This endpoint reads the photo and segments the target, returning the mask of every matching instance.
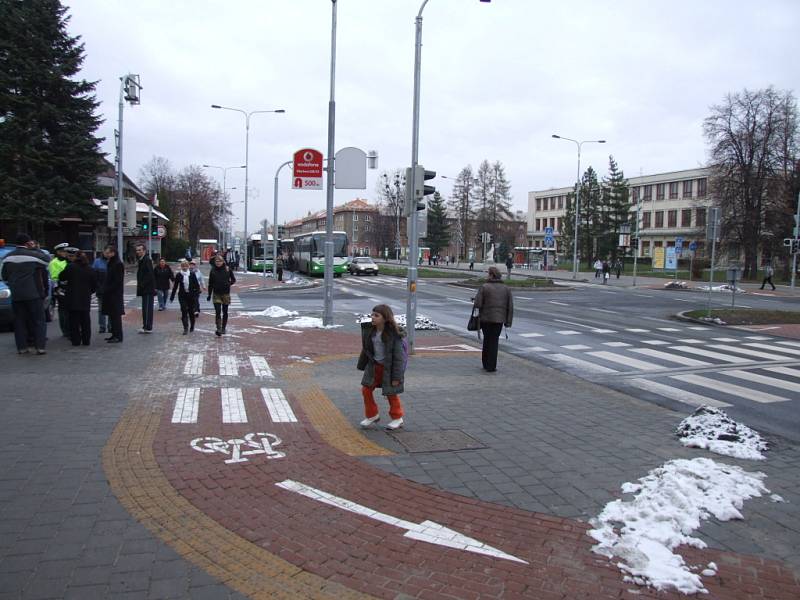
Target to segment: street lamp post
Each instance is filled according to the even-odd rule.
[[[641,198],[637,198],[636,225],[635,231],[636,245],[634,252],[633,277],[633,286],[636,286],[637,269],[637,265],[639,249],[640,224],[641,202]]]
[[[285,167],[293,164],[293,161],[286,161],[280,165],[276,171],[274,182],[274,190],[273,203],[274,207],[273,216],[273,278],[277,280],[278,236],[278,194],[279,172]]]
[[[578,267],[578,254],[577,250],[578,246],[579,221],[580,199],[580,176],[581,148],[584,143],[606,143],[606,140],[587,140],[579,141],[569,138],[557,135],[552,133],[552,138],[570,141],[576,144],[577,148],[578,166],[576,184],[575,212],[574,233],[573,262],[573,279],[577,279]]]
[[[248,207],[249,185],[249,139],[250,119],[252,115],[266,113],[285,113],[285,109],[246,111],[241,109],[212,104],[212,108],[232,111],[241,113],[245,116],[246,132],[246,149],[245,172],[244,221],[245,249],[245,273],[247,270],[247,255],[249,251],[249,244],[247,244],[248,236]]]
[[[209,168],[220,169],[223,173],[223,205],[227,200],[227,193],[226,180],[227,170],[234,169],[242,168],[246,168],[246,165],[241,165],[226,167],[218,166],[216,165],[204,164],[201,166],[205,168]],[[220,245],[224,245],[224,238],[219,240]]]
[[[139,82],[139,74],[129,74],[120,78],[120,93],[119,102],[118,125],[116,140],[116,157],[117,195],[117,255],[123,261],[123,206],[124,198],[123,187],[124,183],[123,168],[123,116],[124,102],[128,101],[132,106],[140,104],[139,92],[142,88]],[[134,227],[136,215],[134,210],[134,223],[128,226]]]

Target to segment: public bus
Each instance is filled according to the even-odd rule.
[[[325,250],[324,246],[327,234],[322,230],[293,237],[294,255],[298,271],[312,275],[324,275]],[[348,256],[348,241],[346,233],[342,231],[333,231],[333,270],[334,276],[340,276],[347,270]]]
[[[247,270],[261,272],[265,269],[268,271],[272,271],[274,259],[273,248],[273,235],[267,234],[266,257],[265,254],[265,249],[262,243],[262,233],[254,233],[249,238],[247,252]]]

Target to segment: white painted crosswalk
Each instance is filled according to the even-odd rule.
[[[250,419],[247,411],[243,388],[233,387],[224,387],[217,390],[206,390],[201,402],[201,388],[197,387],[179,388],[175,401],[172,413],[171,422],[175,424],[194,424],[198,423],[202,403],[209,403],[209,408],[203,410],[213,410],[223,424],[239,424],[248,423]],[[277,388],[260,388],[263,401],[262,409],[266,411],[273,423],[297,423],[298,420],[289,402],[281,389]]]
[[[261,392],[266,406],[270,416],[273,422],[297,422],[297,419],[290,405],[286,399],[283,393],[280,389],[272,388],[261,388]]]
[[[221,395],[222,417],[222,423],[247,423],[247,416],[241,388],[221,388]]]

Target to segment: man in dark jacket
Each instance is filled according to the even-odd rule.
[[[31,247],[31,239],[27,234],[19,233],[16,239],[17,248],[4,257],[1,277],[8,284],[12,299],[12,308],[14,315],[15,339],[19,355],[31,352],[27,347],[29,332],[34,340],[36,354],[40,355],[45,354],[46,334],[44,299],[49,292],[49,280],[47,268],[49,260],[45,254]]]
[[[153,265],[150,257],[146,255],[146,250],[144,244],[137,244],[135,250],[138,261],[137,276],[137,296],[142,297],[142,319],[143,325],[139,333],[151,333],[153,325],[153,306],[155,294],[155,278]]]

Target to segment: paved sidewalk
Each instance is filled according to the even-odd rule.
[[[154,335],[127,335],[124,345],[73,349],[54,339],[45,357],[16,357],[11,339],[1,339],[10,373],[3,381],[16,394],[3,400],[2,445],[6,459],[0,467],[0,598],[428,598],[676,598],[680,596],[627,584],[610,561],[591,552],[587,521],[620,494],[620,486],[672,458],[704,456],[767,473],[766,486],[786,499],[784,504],[757,497],[744,503],[744,521],[705,522],[698,533],[710,549],[680,549],[689,564],[718,563],[718,575],[702,578],[712,598],[796,598],[800,593],[800,450],[777,438],[765,462],[756,465],[683,448],[671,434],[681,415],[503,353],[497,375],[484,374],[471,340],[436,332],[420,332],[406,378],[406,429],[392,434],[379,429],[363,432],[354,426],[361,418],[360,373],[353,368],[360,339],[352,315],[336,314],[343,327],[330,330],[277,330],[282,320],[235,315],[224,338],[215,337],[205,313],[193,335],[181,336],[176,309],[157,313]],[[440,525],[474,540],[459,548],[443,546]],[[136,325],[139,311],[129,311],[128,326]],[[439,445],[438,452],[419,452],[423,445]]]

